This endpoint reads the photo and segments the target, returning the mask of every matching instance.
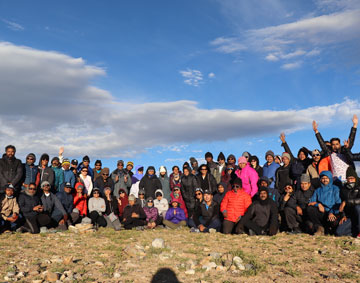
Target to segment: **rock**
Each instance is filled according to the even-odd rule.
[[[187,265],[191,268],[188,269],[195,269],[196,267],[197,262],[193,260],[192,261],[191,259],[187,261]]]
[[[60,280],[63,281],[66,279],[66,275],[64,274],[63,273],[60,277]]]
[[[68,256],[70,257],[66,257],[63,259],[63,263],[66,265],[70,265],[69,264],[73,263],[73,256]]]
[[[351,252],[348,250],[342,250],[342,253],[345,254],[349,254]]]
[[[136,257],[137,255],[136,251],[133,247],[129,246],[126,246],[123,250],[123,251],[127,256],[132,257]]]
[[[327,253],[327,249],[321,249],[323,250],[318,250],[318,254],[322,255]]]
[[[26,275],[26,273],[24,272],[18,272],[20,273],[16,274],[16,278],[20,279],[25,277]]]
[[[118,272],[115,272],[113,275],[114,278],[120,278],[121,276],[122,275]]]
[[[36,270],[31,270],[29,273],[30,276],[35,276],[39,274],[40,272]]]
[[[210,228],[209,231],[210,234],[218,232],[215,230],[217,229]]]
[[[100,261],[96,261],[94,264],[97,266],[104,266],[104,263]]]
[[[42,280],[33,280],[30,282],[35,283],[42,283],[44,281]]]
[[[9,271],[6,276],[10,278],[11,278],[15,277],[16,273],[13,271]]]
[[[63,260],[61,258],[57,257],[52,257],[54,258],[50,259],[51,263],[63,263]]]
[[[221,254],[216,252],[213,252],[208,255],[214,259],[219,259],[221,256]]]
[[[210,271],[212,269],[217,267],[216,263],[212,262],[209,262],[209,263],[202,265],[202,269],[206,269],[206,271]]]
[[[157,248],[165,248],[165,243],[163,239],[161,238],[157,238],[153,240],[152,243],[152,247]]]
[[[169,253],[163,252],[159,255],[159,259],[162,261],[165,261],[172,257],[173,256]]]
[[[195,270],[194,269],[190,269],[186,271],[185,270],[185,274],[190,275],[194,275],[195,274]]]
[[[59,274],[57,273],[51,272],[49,270],[46,274],[45,279],[50,282],[56,282],[59,278]]]
[[[7,277],[9,276],[4,276],[4,280],[6,281],[10,281],[12,278]]]
[[[218,271],[225,271],[228,269],[224,266],[217,266],[215,270]]]
[[[210,252],[211,250],[209,248],[205,247],[203,250],[206,252]]]
[[[235,265],[231,265],[230,270],[235,271],[237,268]]]
[[[73,277],[75,280],[80,280],[82,278],[81,274],[77,273],[75,273]]]

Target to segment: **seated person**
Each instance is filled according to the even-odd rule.
[[[218,203],[213,200],[213,194],[208,190],[204,190],[204,198],[203,202],[199,205],[197,209],[194,213],[194,217],[193,219],[197,228],[201,232],[209,232],[209,229],[215,229],[218,233],[221,227],[221,223],[219,218],[219,214],[220,208]],[[191,231],[198,232],[193,227]]]
[[[16,197],[14,197],[14,189],[13,185],[9,184],[5,187],[5,194],[3,194],[0,198],[0,210],[1,214],[0,223],[0,233],[6,231],[15,230],[19,214],[19,205],[18,205]]]
[[[278,210],[276,205],[274,201],[268,197],[268,189],[262,186],[259,190],[259,199],[253,202],[248,209],[245,215],[241,218],[239,228],[236,232],[241,233],[247,228],[249,235],[276,235],[278,228]]]
[[[245,213],[252,202],[250,195],[245,192],[242,187],[242,182],[240,178],[236,178],[233,183],[233,187],[231,191],[227,192],[221,204],[220,209],[224,217],[223,228],[223,234],[231,234],[235,227],[238,225],[241,218]]]
[[[122,221],[123,217],[124,209],[128,204],[128,197],[125,190],[124,189],[120,189],[119,192],[118,204],[119,216],[120,222]]]
[[[168,201],[163,197],[163,191],[159,189],[160,190],[156,190],[155,194],[156,198],[154,201],[154,205],[158,210],[159,215],[161,218],[161,223],[163,218],[164,218],[169,207]]]
[[[176,199],[172,199],[171,203],[171,207],[168,210],[165,217],[165,220],[163,220],[163,223],[167,228],[174,229],[180,228],[182,226],[186,226],[186,217],[184,211],[180,206],[179,208],[179,203]]]
[[[147,228],[150,229],[154,229],[157,225],[161,224],[160,218],[158,214],[158,210],[155,206],[154,208],[154,202],[152,197],[148,197],[146,201],[147,204],[146,205],[143,209],[146,215]]]
[[[69,227],[69,225],[73,225],[77,223],[80,217],[79,210],[75,209],[74,211],[74,198],[71,192],[72,192],[72,188],[71,183],[65,183],[64,188],[64,190],[57,193],[56,195],[60,201],[67,214],[68,218],[67,223],[66,223]]]
[[[339,211],[340,211],[340,220],[338,228],[336,230],[336,235],[341,236],[351,236],[360,237],[360,183],[358,175],[352,167],[348,167],[346,173],[346,177],[347,181],[341,190],[340,193],[342,201]]]
[[[48,181],[44,181],[41,183],[41,187],[43,191],[43,195],[41,196],[41,200],[43,207],[43,211],[48,214],[51,218],[51,227],[58,228],[62,230],[66,230],[67,229],[66,224],[68,219],[68,215],[60,201],[56,195],[51,192],[51,187],[49,182]]]
[[[121,230],[121,224],[119,219],[118,200],[115,196],[112,195],[112,191],[111,187],[105,187],[104,190],[104,196],[106,209],[104,214],[103,215],[107,223],[107,227],[110,227],[117,231]]]
[[[101,193],[99,188],[94,188],[92,191],[93,196],[89,200],[88,206],[89,212],[89,218],[91,219],[92,223],[96,227],[105,227],[107,226],[107,222],[104,217],[103,214],[106,210],[106,206],[105,201],[100,195]]]
[[[141,189],[140,189],[138,193],[137,203],[143,208],[146,206],[145,194],[145,190]]]
[[[35,183],[30,183],[28,187],[20,193],[19,198],[19,204],[20,210],[22,214],[25,219],[25,224],[17,230],[20,232],[29,232],[33,234],[36,234],[40,232],[40,227],[48,226],[50,224],[51,220],[50,216],[46,213],[45,213],[39,197],[36,195],[37,187]]]
[[[285,185],[284,192],[280,199],[280,207],[279,207],[281,218],[281,225],[280,230],[287,231],[288,231],[293,234],[301,233],[301,229],[299,227],[299,223],[296,218],[297,207],[296,203],[296,199],[294,191],[294,187],[290,183]]]
[[[137,227],[142,227],[147,224],[146,223],[146,215],[143,209],[139,203],[136,203],[136,199],[134,195],[130,195],[128,198],[128,205],[124,208],[123,219],[122,223],[123,223],[125,229],[131,229]]]
[[[75,191],[77,191],[73,194],[73,198],[74,212],[77,212],[78,210],[79,216],[79,221],[87,216],[87,194],[83,193],[83,191],[84,187],[82,183],[78,182],[75,186]]]
[[[340,192],[339,187],[333,184],[333,179],[331,171],[323,171],[320,175],[320,179],[321,185],[314,193],[307,208],[307,213],[310,219],[309,224],[309,231],[316,231],[314,235],[324,235],[325,230],[324,227],[331,229],[331,228],[335,228],[337,220],[336,216],[339,212],[339,208],[341,203]]]

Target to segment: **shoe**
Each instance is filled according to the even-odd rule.
[[[48,232],[48,228],[45,226],[41,227],[40,228],[40,233],[47,233]]]
[[[194,227],[193,226],[190,230],[190,232],[195,233],[199,233],[200,231],[200,230]]]
[[[290,234],[298,234],[302,233],[301,229],[298,227],[296,227],[292,229],[291,230],[289,233]]]
[[[324,227],[323,226],[319,226],[317,229],[317,231],[313,234],[316,236],[323,236],[324,234]]]
[[[251,229],[249,229],[249,235],[252,236],[256,236],[256,233]]]

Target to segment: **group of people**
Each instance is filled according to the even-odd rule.
[[[37,233],[51,229],[67,229],[78,223],[91,223],[96,227],[110,227],[116,230],[127,229],[153,229],[157,227],[172,229],[188,226],[191,232],[207,232],[216,231],[226,234],[275,235],[279,230],[294,234],[305,233],[319,235],[330,234],[360,237],[360,181],[355,169],[354,161],[360,161],[360,153],[352,153],[359,118],[354,114],[349,138],[342,146],[339,138],[333,138],[329,141],[325,141],[319,132],[317,122],[313,122],[313,130],[321,148],[310,150],[305,147],[300,148],[295,157],[292,152],[283,133],[280,137],[284,151],[281,155],[276,155],[270,150],[265,153],[266,163],[261,167],[258,157],[246,151],[237,159],[232,153],[226,157],[221,151],[215,162],[211,152],[205,154],[206,163],[199,165],[196,159],[192,157],[180,167],[173,166],[170,174],[165,166],[160,166],[158,176],[154,166],[148,166],[145,172],[143,165],[134,166],[133,162],[117,161],[117,168],[110,173],[110,169],[102,166],[101,160],[96,160],[91,169],[89,156],[84,156],[80,163],[75,159],[71,160],[63,157],[64,148],[60,148],[59,155],[50,159],[49,154],[42,154],[37,165],[35,153],[28,154],[24,163],[15,157],[16,150],[13,145],[6,146],[4,155],[0,160],[0,205],[1,213],[0,226],[1,232],[10,231]]]

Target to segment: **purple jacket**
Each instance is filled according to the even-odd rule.
[[[143,209],[146,215],[146,221],[149,222],[151,220],[156,221],[158,217],[158,209],[156,207],[152,207],[150,208],[146,206]]]
[[[252,198],[258,191],[257,183],[259,178],[259,177],[255,169],[251,168],[248,163],[245,168],[236,170],[235,173],[242,181],[242,188],[243,186],[245,192],[249,194]]]
[[[172,208],[169,208],[166,214],[165,219],[174,223],[175,224],[179,223],[179,222],[187,220],[184,212],[183,209],[179,208],[180,207],[175,208],[171,207]],[[176,214],[174,216],[174,210],[176,210]]]

